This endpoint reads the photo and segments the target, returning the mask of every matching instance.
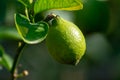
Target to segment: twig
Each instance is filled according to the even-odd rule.
[[[17,79],[16,75],[17,77],[17,66],[19,61],[24,47],[26,43],[22,42],[20,42],[17,50],[17,53],[14,60],[11,72],[12,76],[12,80],[16,80]]]

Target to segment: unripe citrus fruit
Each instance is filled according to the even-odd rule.
[[[49,29],[48,34],[46,39],[46,43],[48,47],[48,49],[53,58],[57,60],[57,61],[61,63],[66,64],[76,65],[79,61],[83,55],[85,51],[86,47],[86,45],[84,37],[82,33],[78,27],[74,24],[58,16],[57,16],[53,18],[52,25]]]

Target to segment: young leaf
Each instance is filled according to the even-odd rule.
[[[4,50],[0,45],[0,65],[4,66],[4,67],[10,71],[12,68],[13,60],[9,55],[4,52]]]
[[[80,0],[36,0],[34,7],[34,10],[35,14],[36,14],[43,11],[51,9],[64,10],[78,10],[83,8],[83,6]]]
[[[23,15],[19,14],[15,14],[15,21],[16,27],[20,35],[24,41],[25,42],[29,44],[34,44],[39,43],[45,39],[47,35],[48,29],[49,28],[47,23],[40,21],[42,22],[36,23],[29,23],[31,22],[27,19],[28,18]]]
[[[17,0],[25,6],[25,7],[29,7],[30,5],[33,1],[34,0]]]

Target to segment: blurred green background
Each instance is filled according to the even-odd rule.
[[[87,49],[85,54],[80,62],[77,66],[72,66],[60,64],[57,62],[50,56],[44,41],[42,43],[34,45],[27,45],[24,50],[23,53],[20,63],[21,64],[20,71],[24,70],[28,70],[30,74],[26,77],[18,79],[19,80],[120,80],[120,0],[82,0],[84,6],[83,10],[77,11],[67,12],[69,11],[53,11],[45,12],[44,16],[45,15],[48,14],[52,12],[61,16],[66,19],[75,23],[82,31],[86,39]],[[14,58],[17,47],[18,46],[19,36],[15,28],[14,19],[14,14],[17,8],[17,12],[21,12],[24,10],[18,6],[20,6],[20,4],[16,3],[16,0],[1,0],[0,3],[0,43],[4,48],[6,52]],[[9,80],[10,78],[10,74],[5,68],[0,66],[0,80]]]

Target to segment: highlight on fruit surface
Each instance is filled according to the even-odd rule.
[[[73,23],[68,21],[64,19],[59,16],[55,16],[54,14],[54,19],[53,17],[52,23],[49,29],[48,34],[46,38],[46,44],[48,48],[50,55],[57,61],[64,64],[77,65],[84,54],[86,49],[86,46],[85,39],[82,33],[78,27],[74,24]]]

